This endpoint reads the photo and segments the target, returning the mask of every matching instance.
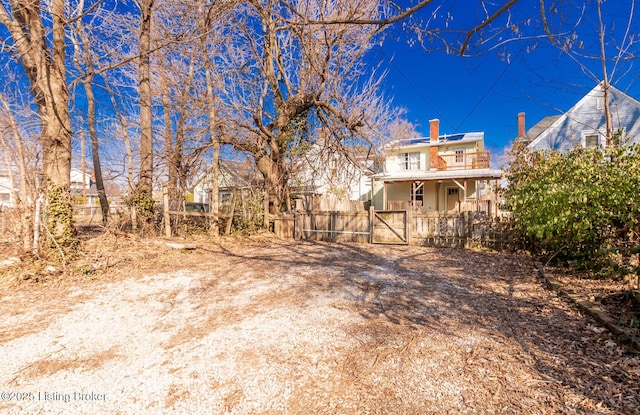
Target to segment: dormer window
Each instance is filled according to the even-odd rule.
[[[403,171],[412,170],[420,170],[420,152],[412,152],[408,153],[398,153],[398,164],[399,170]]]

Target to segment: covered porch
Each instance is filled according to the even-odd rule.
[[[426,172],[420,175],[410,176],[406,175],[383,176],[378,178],[373,201],[375,208],[381,210],[413,210],[427,212],[452,212],[467,211],[484,212],[490,215],[497,215],[498,194],[496,190],[501,176],[501,171],[486,169],[481,175],[479,171],[437,172]]]

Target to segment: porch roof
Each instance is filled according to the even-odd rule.
[[[390,174],[386,173],[380,173],[373,176],[374,179],[386,182],[411,181],[424,181],[441,180],[464,179],[490,180],[501,179],[502,175],[501,170],[493,169],[470,169],[468,170],[422,171],[411,171],[395,172]]]

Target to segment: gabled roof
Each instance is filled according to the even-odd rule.
[[[583,135],[596,133],[605,134],[606,120],[602,103],[604,95],[602,82],[596,86],[564,114],[554,117],[546,117],[529,131],[526,136],[532,140],[528,147],[533,150],[554,150],[565,151],[575,147],[581,142]],[[609,106],[611,111],[614,131],[623,129],[630,142],[640,142],[640,102],[614,87],[609,85]]]
[[[529,129],[526,133],[526,138],[530,141],[534,140],[543,132],[547,129],[557,120],[562,116],[560,115],[555,115],[553,116],[546,116],[535,125]]]
[[[228,188],[246,188],[255,185],[258,179],[258,175],[253,164],[247,161],[240,161],[221,159],[219,161],[219,168],[218,185],[221,189]],[[192,189],[205,180],[210,180],[210,175],[211,167],[209,166],[205,171],[198,176],[191,187]]]
[[[470,133],[447,134],[438,136],[438,142],[431,142],[430,137],[420,137],[393,141],[388,144],[387,148],[400,148],[432,146],[437,146],[457,143],[483,141],[484,139],[484,132],[468,132]]]

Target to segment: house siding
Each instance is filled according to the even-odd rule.
[[[580,146],[584,135],[596,133],[606,134],[606,121],[604,110],[598,107],[598,101],[603,99],[604,94],[599,84],[570,109],[556,120],[529,145],[531,150],[536,151],[544,150],[567,151]],[[624,128],[628,142],[633,143],[640,142],[640,103],[612,86],[609,90],[609,102],[612,118],[614,131]]]
[[[384,186],[383,182],[379,181],[374,181],[373,185],[373,189],[372,204],[376,210],[383,210],[384,198]]]

